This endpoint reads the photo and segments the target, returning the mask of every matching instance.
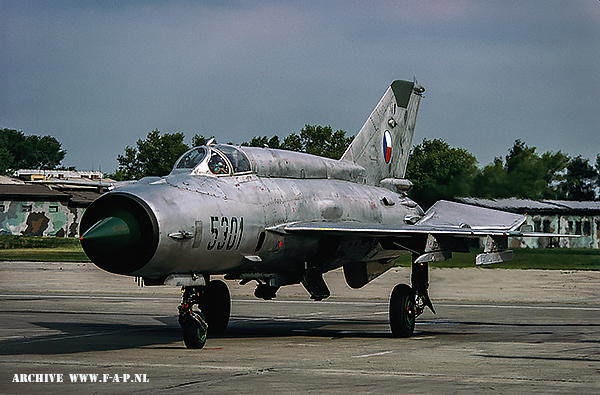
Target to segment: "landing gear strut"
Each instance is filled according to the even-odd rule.
[[[218,334],[223,333],[226,329],[228,324],[230,313],[230,295],[227,286],[223,281],[217,280],[212,280],[204,287],[196,286],[186,286],[182,287],[183,298],[182,303],[179,307],[179,323],[183,330],[184,342],[187,348],[198,349],[202,348],[206,342],[207,334]],[[195,304],[200,308],[201,312],[192,310]]]
[[[427,306],[435,315],[435,310],[429,297],[428,292],[428,263],[415,263],[418,254],[413,259],[411,282],[413,287],[403,284],[396,285],[393,290],[390,298],[389,317],[391,330],[394,337],[409,337],[413,335],[416,317],[420,316],[424,311]]]
[[[192,310],[193,305],[198,304],[202,292],[201,287],[190,287],[182,287],[183,299],[182,304],[178,307],[179,313],[179,323],[182,328],[184,341],[187,348],[196,349],[200,349],[205,345],[208,329],[208,325],[201,313]]]

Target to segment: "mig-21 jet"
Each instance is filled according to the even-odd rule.
[[[440,200],[425,212],[406,195],[412,184],[405,176],[419,105],[425,89],[415,82],[397,80],[392,83],[340,160],[335,160],[302,153],[268,148],[238,147],[210,142],[205,146],[193,148],[179,157],[168,177],[148,177],[104,194],[91,204],[82,218],[80,231],[82,248],[94,264],[109,272],[143,278],[144,285],[173,285],[182,287],[183,300],[178,310],[185,345],[190,348],[203,348],[208,333],[225,332],[230,317],[230,294],[225,282],[211,277],[217,275],[243,283],[256,282],[255,296],[266,300],[274,298],[280,286],[302,284],[312,299],[321,300],[331,295],[322,274],[342,267],[349,287],[360,288],[391,268],[401,254],[413,254],[411,285],[399,284],[391,291],[389,317],[392,335],[406,338],[413,335],[415,320],[427,307],[434,311],[428,292],[428,263],[448,259],[453,252],[469,252],[468,241],[482,239],[484,249],[476,258],[478,265],[512,260],[512,251],[507,251],[508,237],[535,235],[522,232],[525,216]]]

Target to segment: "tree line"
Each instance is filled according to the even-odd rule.
[[[600,154],[597,155],[595,165],[591,164],[589,160],[581,156],[571,157],[559,151],[538,154],[535,147],[530,147],[520,140],[516,140],[505,157],[496,157],[493,162],[480,169],[477,165],[477,159],[465,149],[450,147],[448,143],[441,139],[425,140],[413,148],[408,164],[406,177],[413,182],[414,186],[410,193],[411,197],[426,208],[438,200],[461,196],[488,198],[507,198],[511,197],[533,199],[578,200],[597,200],[600,186]]]
[[[536,147],[531,147],[520,140],[516,140],[505,156],[497,156],[493,162],[480,168],[476,157],[465,149],[452,147],[442,139],[425,139],[411,150],[406,176],[415,185],[409,193],[412,198],[426,208],[438,200],[462,196],[489,198],[506,198],[510,197],[534,199],[578,200],[600,200],[600,153],[593,164],[581,156],[571,157],[560,151],[538,153]],[[119,181],[137,179],[149,176],[163,176],[169,173],[178,157],[192,147],[205,145],[207,138],[198,134],[193,135],[191,147],[184,142],[185,136],[182,132],[164,133],[154,129],[143,139],[138,139],[135,146],[125,146],[124,153],[117,156],[118,169],[107,176]],[[23,132],[10,129],[0,129],[0,173],[7,174],[20,168],[53,169],[59,166],[66,153],[56,139],[50,136],[26,136]],[[281,140],[279,136],[256,136],[240,145],[292,150],[337,159],[341,157],[353,139],[342,130],[334,131],[331,126],[307,125],[298,132],[293,132]]]
[[[135,147],[125,146],[125,153],[116,157],[120,167],[113,173],[107,175],[118,181],[137,179],[148,176],[164,176],[170,172],[175,162],[184,152],[193,147],[205,144],[207,140],[205,136],[197,134],[193,135],[191,147],[184,143],[185,136],[182,132],[161,134],[157,129],[148,133],[145,139],[138,139]],[[347,137],[345,131],[339,130],[334,132],[331,126],[311,125],[306,125],[300,132],[293,132],[282,140],[277,136],[255,136],[250,141],[242,142],[242,146],[265,147],[297,151],[337,159],[341,157],[353,138]]]
[[[600,153],[594,165],[581,156],[571,157],[561,152],[547,152],[538,154],[536,147],[527,146],[522,140],[516,140],[505,156],[496,157],[492,163],[480,168],[476,157],[465,149],[452,147],[442,139],[424,140],[412,148],[408,163],[406,177],[415,185],[409,193],[411,197],[426,208],[438,200],[462,196],[489,198],[506,198],[510,197],[536,199],[577,200],[597,200],[600,186]],[[119,168],[112,176],[117,179],[137,179],[147,175],[165,175],[169,173],[176,159],[190,147],[183,143],[184,137],[182,133],[165,134],[161,136],[159,130],[149,133],[145,140],[139,139],[136,148],[126,146],[125,155],[118,156]],[[281,140],[279,136],[256,136],[240,145],[246,146],[278,148],[301,152],[337,159],[341,157],[353,139],[342,130],[334,131],[331,126],[307,125],[298,132],[293,132]],[[192,146],[203,145],[207,139],[197,133],[192,140]]]
[[[61,143],[52,136],[25,135],[24,131],[19,131],[12,129],[2,128],[0,131],[0,174],[10,174],[12,171],[22,169],[36,169],[47,170],[57,168],[66,155],[66,151],[62,150]]]

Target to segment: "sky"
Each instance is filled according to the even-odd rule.
[[[189,145],[194,134],[213,136],[220,142],[240,143],[260,135],[284,137],[308,124],[329,125],[355,136],[393,79],[416,80],[427,89],[421,103],[414,140],[440,138],[477,156],[481,167],[504,155],[518,138],[539,152],[561,151],[571,156],[580,155],[594,163],[600,151],[600,0],[521,0],[317,1],[56,1],[0,0],[0,128],[23,130],[26,134],[51,135],[58,139],[68,154],[61,164],[83,170],[115,171],[118,155],[156,128],[164,133],[183,132]]]

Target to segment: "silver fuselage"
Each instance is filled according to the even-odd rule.
[[[386,189],[343,180],[274,178],[260,177],[255,174],[221,177],[205,175],[174,174],[160,179],[146,179],[132,185],[118,189],[111,193],[134,196],[147,204],[156,217],[159,237],[155,253],[145,266],[129,274],[149,278],[156,278],[174,273],[222,274],[227,273],[273,273],[300,270],[308,260],[315,258],[319,244],[319,238],[300,238],[277,231],[277,225],[299,221],[352,221],[389,224],[404,223],[405,216],[422,214],[420,208],[407,197]],[[326,270],[331,270],[349,262],[364,260],[374,247],[370,240],[348,238],[337,248],[343,248],[345,254],[332,256],[326,264]]]

